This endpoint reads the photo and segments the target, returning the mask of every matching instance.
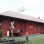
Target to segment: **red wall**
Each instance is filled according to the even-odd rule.
[[[42,25],[38,24],[38,28],[37,33],[41,33],[42,29],[41,30],[41,26]]]
[[[17,32],[18,28],[19,30],[18,20],[14,20],[15,24],[14,27],[15,25],[14,32]]]
[[[10,28],[10,20],[8,19],[4,19],[3,24],[3,34],[1,35],[6,36],[7,36],[7,32]]]
[[[25,23],[21,23],[19,24],[18,20],[14,19],[15,25],[14,26],[16,27],[14,28],[14,32],[17,32],[18,29],[19,29],[19,25],[20,27],[23,31],[22,34],[25,34],[25,31],[28,31],[29,32],[29,34],[36,34],[36,24],[33,22],[32,24],[30,22],[27,22],[25,26]],[[10,23],[11,22],[10,19],[6,18],[6,19],[4,19],[4,21],[3,21],[3,34],[2,34],[3,36],[7,36],[7,31],[10,30]],[[41,28],[40,28],[40,25],[38,26],[39,29],[37,30],[37,33],[41,33]],[[33,26],[33,28],[30,28],[30,26]],[[26,26],[26,27],[25,27]]]
[[[3,34],[1,35],[6,36],[7,36],[7,31],[10,30],[10,21],[11,23],[10,19],[4,19],[3,24]],[[19,30],[18,21],[16,20],[14,20],[15,23],[14,27],[15,25],[14,32],[17,32],[18,28]]]
[[[26,31],[28,31],[30,35],[31,34],[41,33],[41,29],[42,31],[41,26],[42,25],[38,24],[38,30],[36,30],[36,25],[33,21],[32,24],[29,22],[27,22],[26,27]],[[30,28],[30,26],[33,26],[33,28]]]
[[[33,22],[32,25],[31,24],[30,22],[27,22],[26,27],[26,31],[28,31],[30,35],[31,34],[35,34],[36,32],[35,28],[36,30],[36,26]],[[34,26],[32,27],[34,28],[30,28],[30,26]]]
[[[25,34],[26,27],[25,26],[25,22],[19,22],[19,29],[23,30],[22,31],[22,34]]]

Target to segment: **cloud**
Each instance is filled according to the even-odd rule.
[[[41,13],[29,14],[32,16],[37,18],[40,17],[40,19],[44,19],[44,13],[41,12]]]
[[[0,13],[4,12],[5,11],[12,10],[16,10],[16,5],[12,2],[9,1],[11,0],[0,0]]]
[[[41,4],[42,4],[40,0],[20,0],[20,1],[29,6],[41,6]]]
[[[1,13],[8,10],[6,7],[7,6],[0,6],[0,13]]]
[[[44,0],[41,0],[41,2],[44,2]]]
[[[15,6],[0,6],[0,13],[1,13],[5,11],[12,10],[13,11],[14,10],[15,12],[16,8]]]

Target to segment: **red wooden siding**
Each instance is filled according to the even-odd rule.
[[[26,31],[28,31],[30,35],[31,34],[41,33],[41,27],[40,29],[41,25],[38,24],[38,30],[36,30],[36,25],[33,21],[31,25],[31,22],[24,23],[26,22],[22,21],[24,22],[19,22],[18,20],[14,19],[15,24],[14,27],[15,25],[14,32],[17,32],[18,28],[19,29],[23,30],[22,35],[25,34]],[[6,18],[5,20],[4,18],[3,25],[3,34],[1,35],[6,36],[7,36],[7,31],[10,30],[10,21],[11,23],[10,19]],[[33,28],[30,28],[30,26],[33,26]]]
[[[22,31],[22,34],[25,34],[26,27],[25,26],[25,22],[19,22],[19,29],[23,30]]]
[[[38,28],[37,33],[41,33],[42,29],[41,30],[41,25],[38,24]]]
[[[4,19],[3,24],[3,34],[1,35],[6,36],[7,36],[7,32],[10,28],[10,20],[8,19]]]
[[[16,33],[19,28],[18,21],[16,20],[14,20],[15,24],[14,27],[15,25],[14,29],[14,33],[15,31]]]
[[[10,27],[10,23],[11,21],[7,19],[6,18],[3,22],[3,36],[7,36],[7,31],[10,30],[11,30]],[[14,20],[15,24],[14,32],[17,32],[18,28],[19,30],[18,21],[16,20]]]
[[[28,30],[29,34],[35,34],[36,33],[36,29],[35,31],[36,28],[36,26],[33,22],[32,25],[31,24],[31,23],[27,22],[26,29],[27,32]],[[33,28],[29,28],[31,27],[29,26],[33,26]]]

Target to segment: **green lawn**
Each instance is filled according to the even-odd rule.
[[[41,37],[29,38],[29,40],[28,44],[44,44],[44,36],[39,36]]]
[[[29,40],[29,44],[44,44],[44,36],[40,36],[42,37],[30,38]]]

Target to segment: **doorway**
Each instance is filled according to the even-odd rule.
[[[40,24],[36,24],[36,34],[40,34],[41,32]]]
[[[19,29],[22,30],[21,33],[23,36],[26,31],[26,23],[22,21],[19,21]]]

